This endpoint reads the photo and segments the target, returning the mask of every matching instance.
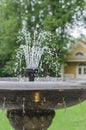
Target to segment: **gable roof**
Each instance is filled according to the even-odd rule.
[[[86,48],[86,41],[80,40],[76,40],[75,42],[70,48],[68,52],[70,53],[71,51],[79,45],[84,46],[82,47]]]
[[[68,51],[67,60],[68,62],[72,61],[73,62],[86,61],[86,42],[81,40],[77,41],[75,41],[75,45],[74,43]],[[78,53],[83,53],[80,55],[75,55]]]
[[[86,45],[86,41],[81,40],[82,43]]]

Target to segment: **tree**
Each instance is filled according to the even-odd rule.
[[[0,12],[0,76],[12,76],[13,74],[12,68],[14,63],[13,60],[13,56],[15,53],[15,49],[19,46],[16,43],[19,30],[20,26],[20,15],[17,14],[19,14],[18,9],[19,8],[17,3],[11,0],[6,1],[8,0],[4,1],[1,1]]]
[[[0,63],[1,61],[0,68],[0,76],[13,76],[14,72],[12,71],[15,61],[14,62],[15,56],[15,50],[19,47],[21,43],[25,45],[24,41],[18,44],[17,43],[17,38],[23,27],[25,25],[28,31],[30,31],[33,38],[33,33],[35,29],[39,30],[40,28],[44,30],[49,31],[53,34],[54,38],[52,36],[52,44],[50,43],[46,45],[50,48],[51,52],[50,54],[46,52],[46,53],[43,54],[40,64],[41,67],[42,65],[44,75],[48,74],[49,72],[51,76],[54,76],[56,72],[56,68],[58,67],[57,73],[60,73],[58,72],[59,70],[61,65],[64,61],[65,60],[64,55],[66,54],[67,50],[67,45],[69,41],[70,39],[71,41],[70,32],[70,28],[71,28],[77,24],[78,24],[78,21],[82,21],[83,24],[86,19],[84,13],[86,5],[85,0],[80,1],[80,0],[54,0],[17,0],[2,0],[0,3]],[[44,41],[44,47],[47,42],[45,43]],[[11,67],[8,66],[13,66],[10,68]]]
[[[50,45],[51,47],[52,56],[48,55],[46,57],[46,54],[44,59],[43,57],[43,63],[42,61],[44,68],[44,72],[51,73],[53,68],[53,73],[49,74],[51,75],[55,75],[56,68],[55,70],[55,68],[57,64],[60,65],[56,67],[59,69],[56,71],[60,70],[59,67],[62,64],[65,62],[65,58],[64,55],[66,55],[67,51],[67,45],[68,45],[70,41],[73,42],[72,40],[73,40],[70,34],[70,29],[72,29],[72,27],[77,26],[80,22],[81,20],[82,25],[85,26],[85,12],[86,2],[84,0],[80,1],[76,0],[77,1],[65,0],[58,0],[51,1],[53,0],[47,0],[44,4],[45,13],[42,25],[44,29],[49,31],[50,30],[56,37],[56,39],[54,40],[52,45]],[[46,61],[47,59],[47,63]],[[46,5],[48,6],[45,6]]]

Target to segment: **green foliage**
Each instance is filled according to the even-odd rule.
[[[57,42],[57,37],[53,36],[53,39],[52,39],[50,44],[46,45],[49,47],[49,51],[45,51],[42,57],[40,64],[40,71],[42,72],[41,75],[43,76],[47,76],[48,75],[53,77],[54,76],[60,76],[61,66],[65,61],[64,53],[66,56],[67,51],[67,47],[63,47],[63,44],[60,44],[60,46]]]
[[[51,76],[55,76],[55,71],[56,63],[59,63],[58,71],[60,69],[62,62],[63,64],[65,60],[64,55],[66,54],[67,50],[67,45],[71,39],[69,29],[73,27],[71,26],[78,24],[78,21],[86,22],[85,12],[84,14],[84,12],[86,7],[86,3],[85,0],[73,0],[75,1],[67,0],[36,0],[38,1],[30,0],[23,0],[23,2],[14,0],[2,0],[0,3],[0,76],[14,76],[14,72],[12,69],[13,66],[14,68],[15,60],[15,49],[17,49],[21,43],[17,44],[17,38],[19,34],[19,31],[22,30],[22,24],[25,24],[22,22],[26,22],[26,28],[33,34],[35,28],[41,28],[41,29],[50,31],[55,37],[55,39],[52,39],[52,44],[50,44],[48,45],[50,49],[52,54],[50,55],[47,53],[45,53],[42,57],[42,61],[41,61],[44,71],[43,70],[44,75],[46,75],[45,73],[49,68],[49,72]]]
[[[86,105],[86,101],[83,102],[79,104],[65,109],[57,110],[56,111],[56,115],[54,119],[52,124],[48,130],[58,130],[56,129],[60,130],[64,130],[62,129],[67,130],[85,130],[86,126],[86,111],[85,109]]]
[[[1,16],[0,23],[0,31],[1,29],[0,34],[0,76],[11,76],[13,75],[12,68],[13,63],[14,65],[13,61],[13,58],[12,58],[15,53],[15,49],[16,49],[18,45],[16,43],[17,38],[18,34],[19,26],[19,20],[17,14],[17,12],[15,6],[16,6],[14,2],[10,0],[6,1],[5,2],[7,3],[3,3],[0,7],[0,18]]]

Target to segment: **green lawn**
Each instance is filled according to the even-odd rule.
[[[56,110],[56,114],[55,119],[54,117],[51,127],[47,130],[85,130],[86,128],[86,101],[84,101],[84,102],[75,106],[65,109]],[[0,130],[12,130],[12,128],[10,126],[8,121],[6,117],[6,112],[4,111],[3,113],[1,109],[0,114]]]
[[[72,107],[70,107],[65,110],[66,109],[56,110],[56,115],[54,119],[53,118],[53,122],[51,126],[48,130],[86,130],[86,101],[85,101],[80,104],[76,105]]]
[[[4,110],[5,111],[0,110],[0,130],[11,130],[11,127],[7,118],[6,117],[6,111]]]

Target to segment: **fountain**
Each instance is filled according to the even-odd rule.
[[[35,74],[37,73],[38,69],[30,68],[31,69],[26,69],[26,74],[29,78],[29,81],[34,81]]]
[[[40,60],[39,55],[37,55],[34,51],[34,46],[35,46],[35,50],[37,51],[38,45],[38,43],[36,47],[34,43],[34,45],[32,48],[31,46],[30,51],[30,57],[27,56],[29,55],[25,55],[29,62],[27,62],[32,64],[27,64],[26,72],[29,79],[30,80],[27,82],[21,81],[22,82],[14,81],[0,81],[0,108],[5,109],[3,108],[7,109],[7,116],[9,120],[10,123],[15,130],[47,130],[51,123],[55,115],[55,110],[57,109],[69,107],[69,106],[74,105],[86,99],[86,85],[78,82],[70,82],[64,81],[54,82],[50,81],[50,82],[34,81],[34,79],[34,77],[38,70],[36,65],[38,65],[36,59],[35,60],[35,66],[33,66],[34,58],[32,60],[32,57],[36,56],[38,57],[38,61]],[[23,51],[25,52],[25,54],[29,54],[23,49],[29,50],[28,49],[27,43],[26,46],[22,46]],[[29,81],[33,81],[35,82],[30,82]],[[30,66],[30,67],[27,66],[31,65]]]

